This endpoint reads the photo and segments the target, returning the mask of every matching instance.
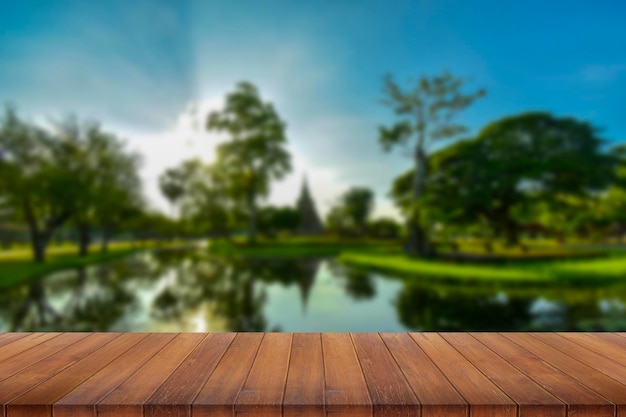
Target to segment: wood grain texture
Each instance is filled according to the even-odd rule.
[[[364,377],[362,370],[351,341],[350,335],[345,333],[323,333],[322,342],[326,387],[325,398],[326,412],[334,417],[354,417],[369,416],[373,415],[372,406],[372,401]]]
[[[7,408],[7,404],[11,401],[47,380],[90,353],[102,347],[119,336],[119,334],[107,333],[100,333],[88,335],[75,342],[65,349],[57,352],[11,376],[0,382],[0,404],[2,404],[2,416],[6,415]]]
[[[183,361],[198,345],[207,336],[204,334],[190,333],[178,335],[143,366],[115,389],[96,404],[98,416],[111,416],[143,417],[143,405],[151,396],[169,377],[180,365]]]
[[[445,340],[439,334],[429,333],[411,333],[411,336],[443,373],[470,405],[470,415],[474,417],[492,416],[496,415],[500,416],[517,417],[517,404]]]
[[[547,391],[530,378],[496,354],[486,348],[477,340],[467,333],[442,333],[441,336],[445,339],[461,354],[492,381],[519,405],[519,417],[561,417],[565,416],[567,409],[565,404]]]
[[[249,373],[263,337],[263,333],[238,333],[235,338],[204,386],[199,393],[192,406],[192,416],[197,417],[231,417],[235,415],[234,405],[237,398]]]
[[[468,415],[469,407],[467,403],[458,392],[436,366],[407,333],[382,333],[381,336],[421,404],[422,410],[422,417],[464,417]]]
[[[237,398],[235,405],[235,410],[238,416],[244,414],[258,416],[275,416],[280,417],[282,413],[282,402],[290,358],[291,344],[293,335],[289,333],[267,333],[262,341],[257,354],[245,383]]]
[[[283,417],[325,417],[324,402],[325,380],[320,333],[296,333],[293,337],[289,367],[283,402]]]
[[[626,417],[626,337],[621,333],[280,333],[151,333],[64,333],[0,334],[0,416],[18,417],[173,416],[215,417],[256,416],[380,416],[459,417],[504,416],[527,417]]]
[[[374,333],[351,333],[357,355],[359,359],[372,401],[374,416],[388,417],[395,416],[411,416],[420,415],[420,403],[386,346],[378,334]]]
[[[10,402],[7,406],[7,414],[12,417],[45,417],[52,415],[52,406],[55,402],[110,363],[123,353],[141,341],[148,334],[135,334],[129,333],[120,335],[100,348],[88,354],[50,378]],[[71,351],[71,346],[64,351]]]
[[[91,377],[78,386],[54,404],[53,409],[54,417],[87,417],[96,415],[95,404],[130,376],[176,336],[176,334],[168,333],[155,333],[149,335]],[[131,337],[125,333],[124,337]]]
[[[191,415],[191,405],[196,396],[215,368],[226,350],[235,337],[234,333],[215,333],[209,335],[189,354],[178,368],[154,393],[144,404],[144,417],[165,417],[169,416],[186,417]]]
[[[504,336],[571,377],[575,379],[598,394],[607,399],[617,406],[617,416],[623,415],[623,411],[626,404],[626,386],[596,369],[577,360],[556,348],[533,337],[528,334],[504,334]]]
[[[492,333],[473,333],[475,337],[489,348],[541,385],[548,391],[568,404],[568,413],[583,416],[596,416],[609,417],[615,415],[615,406],[608,401],[558,369],[500,334]]]

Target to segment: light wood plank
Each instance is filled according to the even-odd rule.
[[[548,391],[563,401],[567,404],[570,415],[585,416],[606,417],[615,416],[615,408],[613,404],[559,370],[525,349],[514,343],[502,335],[495,333],[473,333],[472,335],[489,348],[544,387]]]
[[[327,413],[335,417],[359,417],[371,416],[373,412],[372,402],[361,367],[353,347],[349,334],[343,333],[322,333],[322,343],[326,386],[325,401]]]
[[[221,360],[194,401],[192,408],[192,416],[197,417],[231,417],[235,416],[234,404],[250,371],[253,362],[263,338],[263,333],[238,333]]]
[[[54,417],[87,417],[96,415],[95,404],[120,384],[137,370],[177,335],[173,333],[154,333],[149,335],[98,372],[78,386],[54,404],[53,409]]]
[[[206,334],[192,333],[178,335],[136,372],[115,389],[96,404],[97,416],[108,416],[143,417],[143,405],[151,396],[167,379],[206,336]]]
[[[410,333],[411,336],[467,401],[470,405],[470,413],[471,417],[498,416],[517,417],[517,404],[445,340],[437,333]]]
[[[355,348],[366,382],[372,400],[374,415],[383,417],[394,416],[409,416],[420,415],[421,410],[419,401],[379,335],[375,333],[351,333]]]
[[[63,335],[63,337],[56,337],[60,334],[54,334],[55,336],[51,338],[38,338],[37,341],[42,340],[42,343],[31,346],[28,344],[24,346],[20,346],[21,352],[17,353],[13,352],[10,353],[10,359],[6,358],[1,358],[0,375],[0,381],[9,377],[20,371],[36,364],[47,357],[69,346],[78,341],[87,337],[88,333],[71,333]],[[46,335],[46,333],[38,333],[38,335]]]
[[[27,336],[31,336],[34,334],[30,333],[18,333],[2,332],[4,333],[0,333],[0,347],[18,340]],[[37,333],[40,335],[46,334],[44,333]]]
[[[519,417],[562,417],[566,415],[566,405],[539,385],[533,380],[493,352],[488,349],[480,342],[467,333],[441,333],[442,337],[448,341],[456,350],[466,358],[519,405]]]
[[[191,405],[196,396],[215,368],[226,350],[235,337],[234,333],[214,333],[208,335],[184,361],[178,368],[154,393],[144,404],[144,417],[151,417],[187,417],[191,415]]]
[[[89,335],[77,341],[70,346],[47,357],[43,360],[23,370],[0,382],[0,404],[2,404],[2,415],[6,416],[6,404],[55,375],[67,367],[78,361],[90,353],[100,348],[107,343],[120,336],[119,334],[109,333],[98,333]]]
[[[562,336],[582,346],[606,357],[614,361],[626,366],[626,349],[602,338],[599,333],[562,333]]]
[[[237,415],[272,416],[282,417],[282,402],[290,357],[292,334],[288,333],[269,333],[265,335],[246,381],[236,401],[235,410]]]
[[[623,414],[622,410],[626,404],[626,386],[592,367],[582,363],[557,349],[527,334],[508,334],[506,333],[502,335],[563,372],[610,401],[618,407],[618,411],[617,415]]]
[[[381,333],[382,338],[416,395],[421,404],[422,409],[421,413],[422,417],[466,417],[470,411],[467,403],[442,373],[407,333]]]
[[[293,337],[288,375],[283,402],[283,417],[322,417],[326,415],[324,408],[324,395],[325,387],[324,370],[322,354],[321,337],[320,333],[296,333]]]
[[[73,364],[12,401],[7,406],[7,412],[10,417],[44,417],[52,415],[52,405],[61,398],[114,360],[146,337],[148,334],[125,333],[82,358]]]

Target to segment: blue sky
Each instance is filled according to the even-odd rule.
[[[377,214],[393,213],[392,205],[385,196],[394,177],[411,167],[411,160],[398,151],[386,155],[377,142],[377,126],[393,121],[393,115],[381,103],[383,74],[392,73],[399,82],[447,69],[457,76],[472,77],[468,89],[486,87],[488,94],[458,118],[474,132],[499,117],[531,110],[545,110],[559,116],[573,116],[604,128],[604,137],[614,141],[626,141],[626,1],[454,1],[450,0],[382,1],[217,1],[187,0],[87,1],[0,1],[0,103],[14,103],[23,115],[42,122],[72,113],[87,119],[96,119],[128,140],[128,147],[144,154],[142,173],[148,197],[156,206],[166,208],[156,186],[157,176],[166,168],[195,155],[211,161],[215,144],[224,139],[202,131],[199,121],[209,110],[219,108],[222,98],[240,79],[256,83],[263,97],[273,102],[288,126],[287,132],[294,161],[294,174],[272,188],[271,203],[286,204],[295,202],[303,173],[307,171],[311,186],[322,212],[350,185],[371,186],[377,194]]]

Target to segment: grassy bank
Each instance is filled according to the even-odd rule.
[[[122,242],[110,245],[108,253],[101,253],[98,248],[85,257],[77,256],[75,247],[69,247],[51,248],[47,255],[47,261],[40,263],[32,262],[32,256],[29,251],[19,250],[14,250],[2,252],[0,258],[0,289],[22,284],[41,277],[49,273],[60,270],[79,267],[124,257],[136,252],[157,247],[157,243],[150,243],[144,246],[133,247],[130,243]]]
[[[433,260],[414,259],[400,254],[380,254],[368,252],[349,251],[339,255],[339,261],[359,267],[376,269],[404,275],[417,276],[424,279],[435,279],[452,280],[462,282],[481,282],[531,284],[550,284],[571,283],[579,285],[595,285],[621,281],[626,282],[626,253],[612,253],[601,259],[580,260],[541,261],[530,263],[514,262],[498,265],[458,264]]]

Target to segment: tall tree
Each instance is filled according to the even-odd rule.
[[[219,169],[232,185],[233,196],[245,202],[248,214],[248,238],[251,243],[255,242],[257,230],[257,205],[259,198],[267,196],[270,190],[271,181],[283,178],[291,169],[291,157],[286,147],[285,124],[279,117],[273,105],[267,102],[263,102],[256,87],[249,82],[240,82],[234,92],[227,95],[224,109],[209,113],[206,126],[208,130],[227,133],[231,139],[217,147],[217,164]]]
[[[79,175],[75,161],[75,150],[68,147],[51,134],[36,126],[20,119],[14,109],[8,107],[0,124],[0,190],[5,199],[6,204],[27,224],[30,232],[33,256],[37,262],[44,262],[47,246],[53,234],[62,224],[68,220],[73,212],[75,199],[80,189],[70,185]]]
[[[412,204],[408,214],[409,250],[412,254],[423,255],[432,254],[434,249],[428,242],[426,230],[422,222],[418,203],[425,191],[428,175],[428,162],[433,142],[444,139],[451,139],[467,130],[464,126],[453,121],[454,117],[477,99],[485,95],[485,89],[480,89],[472,93],[465,94],[461,90],[465,83],[464,79],[455,77],[445,70],[441,75],[429,77],[424,76],[404,90],[389,75],[385,77],[384,82],[386,97],[383,103],[391,108],[402,119],[389,127],[381,127],[379,140],[386,152],[397,145],[406,145],[410,142],[414,143],[412,154],[414,161],[414,168],[412,182]]]
[[[72,219],[77,228],[79,239],[79,255],[87,255],[91,241],[93,229],[99,226],[103,234],[103,249],[106,250],[106,243],[114,226],[121,221],[119,213],[125,211],[130,205],[139,204],[140,194],[140,181],[138,175],[139,156],[125,151],[123,142],[113,134],[103,131],[97,122],[80,123],[77,119],[72,117],[57,125],[57,134],[64,147],[72,151],[74,164],[79,175],[72,180],[72,185],[81,191],[74,198]]]

